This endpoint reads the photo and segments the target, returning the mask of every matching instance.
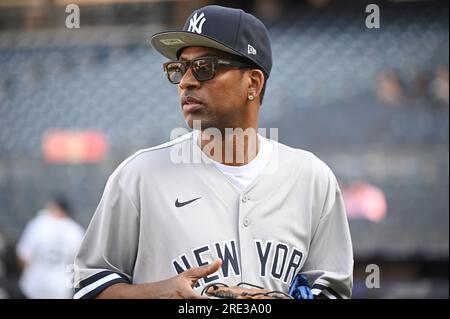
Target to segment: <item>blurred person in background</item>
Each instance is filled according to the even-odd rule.
[[[400,104],[404,96],[403,88],[399,78],[397,74],[394,70],[389,69],[384,71],[377,77],[376,88],[376,93],[378,98],[387,105],[391,106]]]
[[[72,298],[73,292],[70,283],[70,267],[73,263],[74,257],[84,234],[84,229],[70,217],[70,205],[68,199],[60,193],[53,196],[44,209],[26,225],[25,229],[17,245],[16,250],[19,267],[22,271],[19,283],[20,290],[25,298],[36,299],[63,299]]]
[[[440,102],[445,105],[449,106],[449,72],[448,67],[443,66],[439,66],[435,72],[435,76],[430,86],[430,90],[433,97],[436,101]]]

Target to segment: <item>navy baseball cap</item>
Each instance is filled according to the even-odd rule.
[[[196,10],[187,19],[182,31],[170,31],[158,33],[152,36],[151,41],[151,45],[161,54],[171,60],[177,60],[183,48],[194,46],[201,46],[214,48],[225,52],[244,57],[250,60],[268,76],[270,74],[272,66],[272,54],[268,31],[262,22],[254,16],[239,9],[230,8],[214,5],[209,5]]]

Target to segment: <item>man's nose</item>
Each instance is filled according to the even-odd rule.
[[[188,69],[182,77],[180,82],[179,85],[180,89],[185,89],[199,87],[200,85],[200,83],[194,76],[191,68],[188,68]]]

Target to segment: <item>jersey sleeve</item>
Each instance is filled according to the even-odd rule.
[[[311,239],[309,252],[301,273],[307,277],[312,289],[314,297],[320,296],[322,298],[338,299],[351,297],[353,282],[353,254],[351,238],[344,204],[340,189],[332,172],[329,170],[328,179],[328,183],[325,201],[323,206],[322,213],[315,231]]]
[[[91,221],[75,258],[74,273],[75,299],[84,298],[93,298],[106,288],[117,283],[132,283],[133,270],[137,252],[139,231],[139,217],[138,210],[123,188],[118,174],[112,174],[108,180],[103,195]]]

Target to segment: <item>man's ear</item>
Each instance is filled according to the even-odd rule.
[[[257,69],[250,69],[248,72],[249,80],[248,95],[252,95],[255,98],[259,96],[261,92],[264,85],[265,77],[264,79],[264,74],[261,70]]]

